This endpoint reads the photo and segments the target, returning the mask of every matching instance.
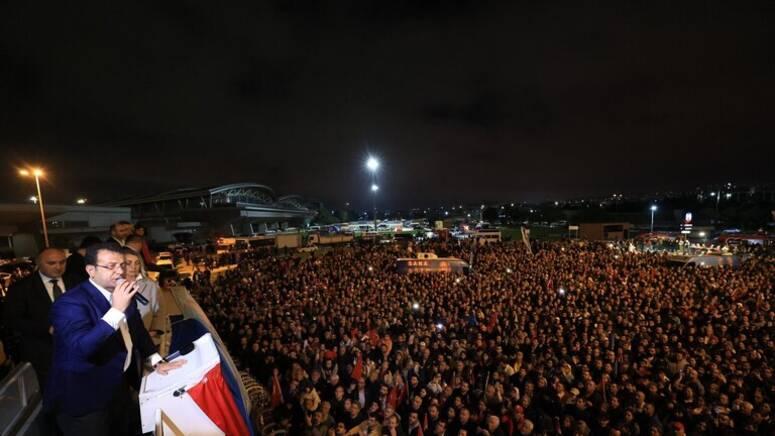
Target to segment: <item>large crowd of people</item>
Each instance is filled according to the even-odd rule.
[[[740,268],[675,266],[659,253],[633,253],[600,243],[559,242],[536,245],[532,256],[519,244],[508,243],[478,247],[466,242],[431,242],[412,249],[474,261],[467,274],[397,274],[396,259],[413,255],[411,248],[380,244],[369,244],[300,256],[277,256],[261,251],[242,254],[238,267],[210,281],[197,280],[192,292],[217,328],[237,363],[265,386],[267,407],[277,427],[302,435],[383,434],[393,435],[654,434],[772,434],[775,430],[772,409],[775,398],[775,355],[774,258],[764,253],[749,258]]]
[[[215,253],[189,252],[180,258],[193,271],[185,284],[205,311],[248,381],[256,380],[264,394],[254,398],[258,414],[273,422],[270,428],[300,435],[465,435],[596,434],[607,435],[774,434],[775,426],[772,410],[775,400],[775,308],[773,304],[775,257],[767,250],[748,251],[740,268],[675,265],[665,253],[634,250],[629,245],[568,241],[534,244],[530,252],[521,244],[509,242],[480,246],[470,241],[432,241],[414,245],[364,243],[305,253],[262,248]],[[179,283],[175,271],[164,271],[154,282],[145,269],[154,265],[142,229],[133,229],[129,223],[116,223],[109,240],[125,247],[106,255],[120,255],[124,262],[109,271],[87,251],[100,240],[90,237],[65,260],[62,250],[46,249],[37,257],[38,272],[19,280],[4,302],[4,323],[18,334],[7,359],[0,346],[0,366],[7,372],[11,361],[30,360],[41,381],[47,379],[52,348],[48,312],[55,301],[82,281],[99,279],[98,272],[138,283],[151,302],[139,308],[139,318],[155,344],[168,327],[163,318],[180,313],[168,291]],[[418,251],[459,258],[472,264],[465,273],[398,273],[397,259],[415,256]]]

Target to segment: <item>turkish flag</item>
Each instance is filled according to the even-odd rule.
[[[283,397],[281,385],[279,380],[279,376],[274,375],[272,379],[272,386],[271,403],[272,409],[284,403],[284,399]]]
[[[352,379],[357,381],[358,380],[362,377],[363,369],[363,364],[362,355],[359,353],[357,357],[356,363],[354,368],[351,374]]]
[[[251,434],[238,408],[235,400],[225,381],[221,369],[221,364],[218,364],[206,374],[200,382],[191,388],[187,392],[205,414],[228,436],[239,436]]]

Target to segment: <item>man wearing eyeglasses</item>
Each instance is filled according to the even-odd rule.
[[[184,361],[166,363],[158,354],[145,328],[133,298],[137,291],[134,281],[122,281],[125,270],[124,255],[115,243],[102,243],[88,247],[85,255],[86,271],[90,278],[59,297],[51,308],[51,323],[53,327],[54,343],[52,368],[44,398],[44,407],[56,415],[57,423],[65,435],[93,435],[136,434],[139,429],[139,411],[130,388],[135,382],[136,372],[132,370],[133,354],[139,354],[162,375],[182,365]]]

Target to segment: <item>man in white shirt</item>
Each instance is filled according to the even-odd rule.
[[[130,388],[135,382],[136,372],[132,371],[134,354],[144,358],[159,374],[166,375],[168,371],[179,367],[186,361],[165,362],[158,354],[143,324],[134,300],[137,290],[135,281],[123,281],[126,264],[121,248],[111,243],[103,243],[88,247],[85,257],[86,269],[90,279],[81,283],[56,300],[51,310],[51,320],[54,330],[54,349],[50,381],[43,400],[45,409],[56,414],[58,425],[65,435],[135,435],[139,429],[139,411]]]

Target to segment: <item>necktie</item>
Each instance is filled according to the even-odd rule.
[[[52,285],[52,289],[53,299],[54,301],[62,295],[62,289],[59,287],[57,279],[51,279],[50,282]]]
[[[119,323],[119,329],[125,345],[127,352],[127,354],[123,368],[124,373],[130,365],[132,354],[132,346],[133,346],[131,337],[128,326],[125,319],[122,319]]]

